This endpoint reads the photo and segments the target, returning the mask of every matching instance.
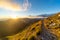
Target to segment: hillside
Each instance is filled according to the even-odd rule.
[[[4,39],[4,40],[8,39],[8,40],[60,40],[60,13],[57,13],[57,14],[48,17],[48,18],[44,18],[44,19],[33,19],[33,20],[30,20],[30,19],[24,22],[29,22],[29,23],[26,23],[26,25],[28,25],[28,26],[24,26],[25,25],[25,23],[22,23],[22,27],[23,27],[23,26],[27,28],[22,28],[23,30],[17,33],[15,35],[7,36],[2,38],[2,39]],[[20,23],[22,22],[18,20],[18,24],[17,23],[14,25],[14,28],[16,25],[18,28],[20,27]],[[10,20],[7,21],[10,22]],[[21,30],[21,28],[19,30]],[[19,24],[19,27],[18,27]],[[26,20],[24,19],[24,20]],[[13,21],[13,22],[15,22]],[[30,20],[30,21],[29,20]],[[23,22],[23,21],[22,21]],[[20,22],[20,23],[19,22]],[[17,24],[17,25],[16,24]],[[29,25],[28,24],[29,24]],[[13,26],[12,26],[13,27]]]
[[[41,21],[37,21],[39,22],[34,23],[26,29],[21,33],[19,33],[13,36],[8,36],[9,40],[40,40],[40,37],[37,37],[40,35],[41,31]]]
[[[10,35],[14,35],[17,34],[17,33],[22,31],[30,25],[35,22],[39,20],[40,19],[36,19],[24,18],[20,18],[18,19],[9,19],[4,21],[0,21],[0,38],[6,36]]]
[[[47,30],[51,33],[57,36],[58,39],[60,40],[60,13],[58,13],[54,15],[49,17],[46,19],[44,19],[44,25]]]
[[[60,18],[59,14],[60,15],[60,13],[51,16],[45,19],[39,20],[38,22],[35,22],[25,29],[25,30],[23,30],[21,33],[19,33],[13,36],[8,36],[9,40],[60,40],[59,37],[60,37],[60,35],[59,32],[56,32],[59,31],[59,24],[60,24],[59,20],[60,21],[59,18]],[[56,24],[55,26],[54,24]],[[55,22],[57,22],[55,23]]]

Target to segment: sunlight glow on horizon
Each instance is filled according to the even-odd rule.
[[[16,19],[21,18],[27,18],[29,16],[22,16],[24,15],[20,16],[17,14],[13,14],[15,13],[11,14],[8,18]]]
[[[12,13],[14,14],[10,14],[9,16],[1,16],[0,19],[14,19],[23,18],[27,18],[29,16],[20,16],[16,14]]]
[[[14,15],[10,15],[10,18],[14,19],[18,18],[17,15],[13,14]]]

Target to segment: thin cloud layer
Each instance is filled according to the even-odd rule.
[[[13,0],[0,0],[0,8],[2,8],[6,10],[15,11],[24,11],[28,10],[31,6],[31,3],[28,2],[28,0],[24,0],[23,4],[21,5],[14,2],[11,1]],[[17,1],[18,0],[16,0],[16,1]]]
[[[24,0],[23,6],[23,10],[26,10],[31,7],[31,3],[28,2],[28,0]]]

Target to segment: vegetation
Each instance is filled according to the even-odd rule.
[[[48,17],[48,18],[42,19],[41,21],[40,19],[28,19],[28,18],[25,18],[25,19],[17,19],[17,20],[10,19],[6,21],[2,21],[0,23],[1,28],[0,29],[1,34],[4,34],[3,36],[5,36],[5,39],[7,39],[8,38],[8,40],[47,40],[49,38],[50,35],[50,39],[49,40],[51,39],[51,40],[60,40],[60,13]],[[41,35],[47,35],[45,37],[44,36],[43,37]],[[54,39],[54,36],[56,36],[56,39]],[[47,37],[47,39],[44,39],[44,38]],[[46,33],[46,29],[48,32]],[[41,28],[44,27],[44,29]],[[2,39],[4,39],[4,37]],[[44,32],[45,29],[45,32]],[[41,33],[44,33],[44,34]],[[7,36],[6,36],[7,33]],[[54,36],[51,35],[54,35]],[[7,30],[9,30],[7,31]],[[11,33],[13,33],[11,34]],[[51,33],[49,34],[49,33]],[[11,29],[11,30],[10,29]],[[2,30],[2,31],[1,30]],[[14,34],[15,33],[15,34]],[[45,33],[46,33],[46,34]],[[0,35],[1,36],[1,35]],[[51,38],[52,38],[52,39]]]
[[[20,40],[33,40],[33,39],[40,40],[40,38],[38,38],[38,35],[40,35],[41,31],[43,31],[41,30],[41,21],[34,23],[28,27],[28,28],[23,31],[23,32],[19,33],[17,35],[11,36],[8,37],[9,39],[12,40],[12,37],[13,39],[18,40],[19,38]],[[33,38],[33,37],[35,37]],[[16,38],[16,39],[15,38]],[[38,39],[37,39],[38,38]]]
[[[51,33],[57,36],[58,39],[60,40],[60,13],[56,14],[47,18],[48,19],[44,19],[44,24],[46,29],[50,31],[50,33]]]

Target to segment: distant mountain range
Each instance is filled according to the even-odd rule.
[[[40,16],[47,17],[52,15],[54,14],[41,14],[43,15],[38,15],[36,16]]]
[[[36,15],[36,16],[29,15],[28,18],[46,18],[53,15],[54,14],[44,14],[40,15]]]

